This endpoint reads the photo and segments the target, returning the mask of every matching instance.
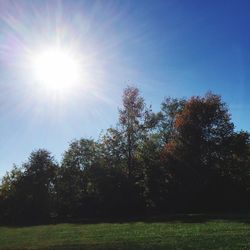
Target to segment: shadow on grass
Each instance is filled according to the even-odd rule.
[[[71,220],[73,221],[66,221],[66,223],[83,224],[89,224],[112,223],[117,223],[121,224],[126,223],[134,223],[138,222],[151,223],[166,223],[170,222],[191,223],[205,223],[210,221],[219,220],[229,221],[231,222],[250,223],[250,214],[244,214],[246,213],[242,214],[171,214],[159,216],[142,217],[122,218],[118,218],[96,219],[88,219],[77,221]]]
[[[161,217],[153,217],[145,220],[144,222],[148,223],[161,222],[172,222],[191,223],[205,223],[211,221],[217,220],[221,220],[233,222],[248,223],[250,223],[250,214],[179,214],[175,215],[169,215]]]
[[[115,217],[111,218],[93,218],[74,220],[75,219],[61,220],[57,220],[52,222],[40,223],[25,223],[11,224],[5,223],[0,226],[17,227],[24,227],[44,225],[51,225],[68,223],[71,224],[93,224],[112,223],[116,224],[133,223],[139,222],[150,223],[172,223],[176,222],[183,223],[206,223],[210,221],[218,220],[222,220],[230,222],[234,222],[250,224],[250,214],[242,213],[240,214],[175,214],[161,215],[153,216],[145,217],[147,216],[141,217],[125,217],[119,218]]]

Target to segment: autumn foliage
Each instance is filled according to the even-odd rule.
[[[189,99],[179,99],[167,98],[163,101],[159,112],[153,112],[150,106],[147,106],[136,87],[127,87],[123,94],[123,105],[119,110],[119,116],[118,123],[101,135],[98,141],[83,138],[72,142],[64,154],[61,163],[57,163],[47,150],[40,150],[32,152],[29,160],[20,167],[15,166],[12,170],[3,177],[0,189],[0,219],[3,223],[36,222],[75,220],[90,218],[114,217],[159,214],[165,213],[204,212],[225,212],[246,211],[250,210],[250,150],[249,133],[245,131],[236,131],[227,106],[218,95],[209,92],[203,97],[196,96]]]

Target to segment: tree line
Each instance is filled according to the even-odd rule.
[[[236,131],[227,106],[222,100],[220,96],[209,92],[204,97],[196,96],[187,99],[165,98],[159,112],[153,112],[151,107],[147,105],[137,88],[129,86],[124,90],[122,98],[123,104],[119,111],[118,121],[116,126],[110,128],[97,140],[82,138],[71,142],[60,163],[56,162],[51,153],[44,149],[33,151],[27,161],[19,167],[15,165],[2,179],[0,187],[0,223],[43,223],[51,221],[79,220],[89,218],[102,218],[173,213],[200,212],[234,212],[249,211],[250,207],[250,134],[246,131]]]

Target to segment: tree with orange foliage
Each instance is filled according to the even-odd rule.
[[[224,177],[223,181],[229,178],[232,167],[233,158],[235,147],[235,137],[234,126],[231,120],[231,116],[225,103],[222,101],[220,96],[208,92],[204,97],[192,97],[185,105],[183,111],[177,114],[175,118],[174,128],[174,132],[170,141],[166,144],[163,156],[165,162],[174,176],[174,180],[176,184],[176,188],[180,191],[183,202],[192,203],[197,197],[202,195],[203,191],[210,185],[215,185],[222,181],[221,177]],[[245,148],[247,145],[247,139],[243,143]],[[197,204],[194,206],[197,208]]]

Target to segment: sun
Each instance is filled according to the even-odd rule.
[[[35,80],[44,87],[50,90],[64,90],[70,88],[78,82],[80,78],[80,64],[79,62],[72,52],[64,48],[58,47],[51,47],[40,50],[32,55],[32,69]]]

